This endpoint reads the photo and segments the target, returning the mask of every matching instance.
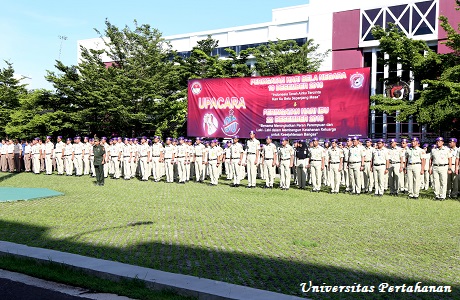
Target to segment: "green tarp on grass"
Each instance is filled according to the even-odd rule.
[[[0,202],[10,201],[25,200],[29,200],[43,198],[63,195],[63,193],[48,189],[44,188],[22,188],[4,187],[0,187]]]

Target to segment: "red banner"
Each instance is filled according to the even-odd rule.
[[[237,135],[244,138],[249,137],[249,131],[256,131],[259,138],[263,138],[270,135],[275,139],[286,137],[297,139],[324,138],[341,138],[351,136],[367,137],[369,106],[370,68],[364,68],[284,76],[264,77],[202,79],[190,80],[188,86],[188,136],[218,137],[223,138]]]

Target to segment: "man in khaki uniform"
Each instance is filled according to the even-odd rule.
[[[390,142],[390,146],[388,150],[389,159],[390,163],[388,181],[389,181],[390,195],[397,196],[400,188],[400,177],[405,175],[403,173],[404,158],[405,152],[401,148],[397,146],[397,139],[392,139],[388,142]]]
[[[205,164],[209,166],[210,184],[208,185],[213,186],[217,186],[218,182],[219,175],[218,174],[218,167],[220,164],[221,155],[220,157],[220,151],[217,147],[217,142],[219,142],[215,139],[211,141],[210,147],[207,152],[207,154],[205,158]]]
[[[399,178],[400,180],[400,192],[405,193],[409,192],[408,191],[408,177],[406,172],[402,171]],[[405,158],[406,152],[408,149],[408,145],[409,141],[406,139],[402,139],[401,142],[401,149],[403,156],[403,158]]]
[[[66,173],[67,176],[72,176],[73,174],[74,167],[73,166],[73,156],[74,148],[72,143],[70,142],[72,141],[71,138],[67,138],[66,143],[66,145],[63,150],[64,158]]]
[[[7,149],[7,159],[9,172],[14,172],[14,144],[12,139],[8,140]]]
[[[351,192],[356,195],[360,195],[361,191],[362,177],[362,172],[364,168],[364,162],[365,154],[362,147],[359,142],[359,138],[355,136],[352,138],[353,144],[349,150],[349,157],[348,162],[349,172],[350,178]]]
[[[405,167],[408,178],[408,198],[418,199],[421,186],[421,177],[424,173],[425,159],[424,157],[425,151],[419,147],[419,142],[418,138],[414,137],[411,141],[412,147],[406,150],[405,159]]]
[[[161,165],[163,161],[163,153],[164,149],[162,144],[160,142],[160,138],[159,136],[155,136],[153,141],[152,148],[152,155],[151,159],[153,178],[155,182],[159,182],[161,178],[162,174],[161,173]]]
[[[225,169],[226,177],[227,180],[232,180],[233,178],[233,169],[231,165],[231,147],[232,143],[229,139],[229,141],[227,141],[226,146],[224,150],[223,161]]]
[[[435,197],[436,200],[445,200],[447,193],[447,180],[448,174],[452,173],[452,159],[450,150],[444,146],[444,140],[441,136],[436,139],[436,148],[432,149],[431,154],[430,174],[433,174],[433,181]]]
[[[280,161],[279,161],[278,165],[280,169],[280,186],[281,190],[289,190],[290,186],[291,176],[291,169],[294,164],[294,150],[288,141],[288,137],[283,137],[281,140],[282,145],[279,150]]]
[[[377,148],[373,149],[372,153],[371,164],[371,170],[374,175],[375,191],[374,195],[379,197],[383,196],[385,187],[385,174],[387,174],[390,166],[388,150],[384,148],[384,140],[380,138],[377,142]]]
[[[58,136],[57,138],[57,142],[55,146],[54,152],[54,156],[55,158],[57,171],[58,175],[63,175],[64,173],[63,151],[65,144],[66,143],[62,142],[62,136]]]
[[[260,147],[260,143],[255,137],[255,131],[250,131],[250,139],[246,141],[246,146],[247,154],[246,161],[248,177],[248,184],[247,188],[256,188],[257,169]]]
[[[47,136],[46,138],[45,145],[45,167],[46,175],[52,175],[52,159],[54,155],[54,145],[51,141],[51,136]]]
[[[149,171],[148,162],[150,161],[151,157],[151,151],[149,146],[147,142],[147,137],[143,136],[141,139],[141,144],[139,150],[139,157],[140,171],[141,181],[148,181],[149,175]]]
[[[178,183],[183,184],[185,184],[186,178],[186,163],[189,158],[188,157],[188,152],[184,137],[179,137],[178,142],[179,140],[179,145],[176,146],[176,158],[178,170]]]
[[[170,183],[174,182],[174,167],[176,152],[176,148],[172,143],[172,138],[168,137],[167,139],[166,137],[166,144],[164,147],[164,160],[166,176],[166,183]]]
[[[307,141],[298,140],[297,143],[297,147],[295,147],[295,163],[294,161],[295,166],[297,183],[299,189],[306,189],[308,164],[309,151],[307,146],[306,143]]]
[[[352,138],[347,138],[346,142],[342,143],[343,144],[343,148],[342,148],[344,156],[343,161],[342,182],[344,186],[345,184],[345,193],[350,192],[351,190],[350,180],[349,169],[349,161],[348,163],[349,155],[349,149],[352,145]]]
[[[447,193],[450,198],[456,199],[458,195],[459,184],[459,180],[458,175],[456,172],[452,172],[452,173],[448,175],[447,192]],[[449,141],[449,148],[451,152],[452,162],[453,169],[455,166],[455,162],[459,149],[457,146],[457,139],[455,138],[450,138]]]
[[[277,162],[277,157],[278,155],[276,146],[272,143],[272,139],[271,136],[267,136],[266,139],[266,144],[263,149],[262,152],[262,158],[265,176],[266,180],[266,184],[263,188],[273,188]]]
[[[372,145],[372,140],[370,139],[366,139],[365,144],[365,146],[363,150],[365,154],[365,157],[363,173],[363,182],[364,182],[363,186],[364,192],[368,192],[371,193],[374,185],[373,172],[371,171],[372,155],[374,149],[375,149]]]
[[[239,187],[242,176],[243,171],[242,170],[242,165],[244,149],[241,143],[239,143],[239,137],[234,135],[233,139],[233,143],[231,147],[231,165],[233,169],[233,183],[232,187]]]
[[[205,178],[205,173],[204,156],[206,149],[205,145],[202,142],[202,138],[198,137],[196,137],[196,142],[194,148],[194,157],[193,162],[195,165],[195,170],[196,182],[203,182]]]
[[[308,164],[311,170],[312,188],[312,192],[319,192],[321,188],[322,171],[325,165],[325,152],[323,147],[319,146],[319,139],[316,137],[312,139],[313,143],[313,147],[309,148],[310,154],[310,158]]]
[[[344,155],[343,150],[338,147],[338,140],[334,138],[331,142],[331,147],[327,150],[328,162],[328,166],[330,177],[331,194],[338,194],[339,192],[341,177],[341,173],[343,166],[343,161]]]
[[[90,166],[90,154],[92,146],[89,142],[89,137],[84,137],[83,145],[84,155],[82,156],[83,162],[83,175],[89,175],[91,167]]]
[[[26,139],[25,143],[24,152],[24,160],[25,172],[31,172],[31,161],[32,157],[31,156],[32,148],[29,142]]]
[[[122,167],[124,180],[130,180],[131,178],[131,162],[133,159],[132,147],[129,143],[129,139],[128,138],[124,138],[124,144],[122,148]]]

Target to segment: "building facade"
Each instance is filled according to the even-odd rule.
[[[229,47],[238,52],[270,41],[283,40],[296,40],[298,44],[304,44],[308,38],[320,45],[319,52],[331,50],[330,54],[324,61],[321,67],[322,71],[364,67],[371,67],[371,95],[384,93],[385,89],[383,79],[394,73],[401,77],[410,85],[408,101],[414,100],[414,91],[420,88],[420,84],[411,74],[397,66],[393,68],[379,63],[378,58],[386,55],[379,50],[379,42],[372,35],[371,30],[374,25],[386,27],[388,23],[395,23],[408,37],[425,41],[432,49],[440,53],[446,53],[449,49],[441,43],[446,40],[446,34],[440,26],[439,15],[447,16],[455,29],[460,21],[460,13],[455,10],[455,0],[347,0],[328,0],[326,5],[322,0],[310,0],[308,4],[272,10],[272,21],[258,24],[168,36],[164,37],[180,55],[187,57],[198,41],[205,39],[210,35],[219,42],[219,46],[213,54],[224,57],[228,55],[224,49]],[[425,140],[430,135],[429,128],[417,124],[416,120],[410,120],[406,123],[396,122],[396,116],[371,111],[369,123],[369,136],[375,138],[409,137],[416,136]],[[77,41],[79,50],[81,46],[94,49],[102,49],[104,45],[100,38]],[[110,57],[101,57],[105,62],[110,63]],[[80,52],[77,59],[80,60]]]

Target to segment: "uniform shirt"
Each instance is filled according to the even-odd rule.
[[[406,157],[406,153],[409,149],[410,148],[406,146],[405,148],[401,147],[402,156],[404,161],[405,163],[406,161],[405,162]]]
[[[451,152],[451,156],[453,159],[452,164],[454,164],[454,159],[458,156],[459,148],[457,147],[453,148],[449,148]]]
[[[325,152],[324,148],[318,145],[318,146],[310,148],[310,161],[322,161],[322,158],[325,157]]]
[[[163,145],[159,142],[152,144],[152,156],[155,157],[160,157],[161,153],[163,153],[164,149]]]
[[[363,152],[364,150],[365,158],[365,162],[370,162],[372,159],[374,150],[376,149],[372,147],[364,147]]]
[[[189,159],[190,159],[194,156],[195,152],[195,149],[193,145],[187,145],[187,147],[189,155]]]
[[[223,155],[224,153],[224,152],[223,148],[219,145],[216,146],[218,153],[218,155],[219,157]]]
[[[302,145],[301,147],[296,147],[295,150],[295,156],[298,160],[302,160],[307,158],[309,154],[308,148],[307,145],[303,144]]]
[[[291,158],[294,154],[294,150],[292,146],[288,144],[286,146],[282,146],[279,148],[280,158],[282,160],[287,160]]]
[[[425,154],[425,151],[419,147],[418,146],[407,150],[405,154],[405,158],[407,166],[408,165],[413,164],[417,164],[422,162],[423,155]]]
[[[118,146],[114,144],[110,145],[109,146],[110,157],[118,157],[118,154],[119,152],[117,148],[118,148]]]
[[[396,146],[395,148],[391,147],[388,149],[388,153],[390,161],[390,163],[399,163],[401,159],[401,157],[404,157],[405,152],[400,147]]]
[[[273,159],[278,152],[276,146],[272,143],[265,145],[262,151],[264,156],[264,159]]]
[[[167,159],[172,159],[173,154],[176,154],[176,147],[170,144],[171,145],[165,145],[164,148],[164,158]]]
[[[260,142],[256,139],[249,139],[246,143],[247,150],[247,154],[256,154],[256,152],[259,148],[260,150]]]
[[[45,143],[45,154],[49,155],[50,153],[51,155],[54,149],[54,144],[52,142],[49,142]]]
[[[225,148],[224,151],[225,157],[226,159],[230,159],[231,157],[231,146],[229,146]]]
[[[450,149],[445,146],[440,147],[442,148],[435,147],[437,148],[432,149],[431,154],[432,165],[448,165],[448,160],[451,156],[451,154]]]
[[[91,144],[88,142],[87,142],[83,144],[83,148],[85,153],[85,157],[86,156],[90,155],[90,151],[92,151],[90,149],[92,148]]]
[[[81,143],[74,143],[74,154],[77,155],[81,155],[83,152],[83,144]]]
[[[7,149],[7,153],[9,154],[13,154],[14,152],[14,144],[8,144]]]
[[[428,153],[425,152],[423,156],[421,157],[425,159],[424,170],[427,171],[429,170],[430,160],[431,155],[432,154]]]
[[[344,154],[343,159],[344,157],[343,161],[344,163],[348,162],[349,156],[349,149],[348,147],[344,147],[342,150],[343,152],[343,156]]]
[[[381,165],[386,164],[386,161],[389,160],[389,153],[387,149],[383,148],[379,149],[380,148],[374,148],[372,152],[372,157],[373,165]]]
[[[71,152],[74,152],[74,148],[73,144],[69,143],[71,144],[66,144],[65,147],[65,156],[69,156],[73,153]]]
[[[343,150],[337,147],[335,148],[332,147],[328,149],[327,154],[328,157],[330,162],[333,163],[340,163],[340,159],[344,157],[344,153]]]
[[[92,150],[94,154],[94,165],[102,165],[103,157],[104,154],[106,153],[105,148],[104,146],[98,145],[96,147],[96,145],[92,147]]]
[[[363,150],[363,147],[357,146],[351,146],[349,149],[349,160],[348,158],[349,163],[352,163],[361,162],[362,157],[366,156]]]
[[[5,144],[3,144],[0,149],[0,153],[3,155],[7,154],[7,145]]]
[[[195,156],[198,157],[202,157],[204,153],[202,152],[204,152],[206,147],[201,142],[200,144],[196,144],[194,147]]]
[[[123,149],[122,154],[124,158],[127,158],[131,157],[132,152],[132,148],[131,145],[127,144],[126,143],[123,147]]]
[[[144,158],[147,157],[149,152],[150,152],[150,148],[148,144],[146,143],[144,143],[140,145],[139,152],[140,158]]]
[[[219,150],[217,146],[216,146],[208,149],[207,154],[207,160],[210,161],[216,161],[218,159],[219,155]]]
[[[177,158],[185,158],[188,154],[187,150],[187,146],[184,142],[184,144],[180,144],[177,146],[176,147]]]
[[[65,146],[65,144],[61,141],[57,143],[56,142],[55,149],[55,154],[62,154],[62,151]]]
[[[244,152],[243,147],[241,143],[237,142],[237,143],[232,144],[231,149],[231,158],[234,159],[240,159],[240,154]]]
[[[14,144],[14,154],[20,154],[22,150],[22,145],[18,143],[19,144]]]
[[[24,154],[30,154],[32,151],[32,147],[30,145],[26,145],[24,148]]]

